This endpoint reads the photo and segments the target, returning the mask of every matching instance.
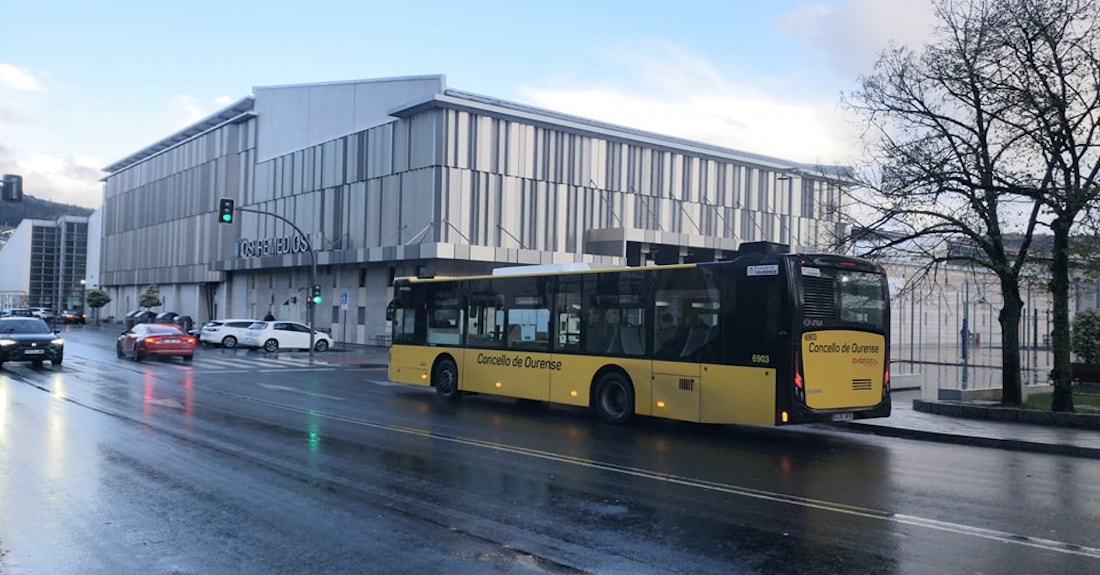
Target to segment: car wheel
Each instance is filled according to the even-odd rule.
[[[323,352],[329,349],[329,345],[327,340],[322,339],[315,342],[314,350],[318,352]]]
[[[122,350],[121,344],[116,344],[116,353],[118,358],[123,358],[124,354]]]
[[[279,342],[275,339],[270,339],[263,343],[263,349],[267,352],[272,353],[278,351],[279,347]]]
[[[622,424],[626,422],[633,416],[635,396],[633,387],[628,377],[619,372],[609,372],[601,377],[596,387],[596,391],[593,401],[593,408],[603,421],[614,424]]]
[[[135,344],[133,356],[134,360],[138,362],[142,361],[144,359],[144,355],[139,345]]]
[[[189,362],[193,360],[193,355],[183,355],[181,357],[184,362]]]
[[[237,346],[237,340],[234,336],[230,335],[223,338],[222,342],[222,346],[226,348],[233,348]]]
[[[57,358],[51,360],[51,364],[55,366],[58,366],[62,364],[63,358]]]
[[[433,372],[432,383],[436,390],[438,396],[443,399],[452,401],[460,398],[460,392],[458,388],[458,371],[455,362],[449,358],[443,358],[436,366]]]

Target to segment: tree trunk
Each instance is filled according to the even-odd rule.
[[[1024,301],[1020,297],[1018,281],[1011,277],[1000,277],[1002,295],[1005,303],[997,315],[1001,328],[1003,343],[1002,348],[1002,365],[1003,371],[1001,403],[1005,405],[1018,406],[1022,404],[1022,387],[1020,341],[1020,326]]]
[[[1053,369],[1051,373],[1054,389],[1051,410],[1057,412],[1075,412],[1071,386],[1071,342],[1068,305],[1069,277],[1068,271],[1069,251],[1068,245],[1070,225],[1059,218],[1052,223],[1053,238],[1051,272],[1052,315],[1053,319],[1051,339],[1053,348]]]

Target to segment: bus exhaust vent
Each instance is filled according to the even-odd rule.
[[[832,278],[821,277],[803,276],[804,293],[803,297],[804,313],[806,318],[816,318],[831,319],[837,317],[836,302],[836,291]]]
[[[872,383],[871,379],[852,379],[852,391],[870,391],[872,388]]]
[[[692,391],[694,386],[694,380],[690,378],[679,378],[679,389],[686,391]]]

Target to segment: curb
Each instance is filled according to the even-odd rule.
[[[1073,445],[1035,442],[1022,440],[990,438],[943,433],[916,429],[894,427],[867,422],[849,422],[834,425],[843,426],[847,431],[908,439],[977,447],[993,448],[1042,454],[1061,455],[1094,459],[1100,459],[1100,448],[1096,448]]]
[[[913,411],[973,419],[1034,424],[1055,427],[1069,427],[1090,430],[1100,430],[1100,415],[1055,412],[1008,408],[991,405],[982,405],[945,401],[934,401],[913,399]]]

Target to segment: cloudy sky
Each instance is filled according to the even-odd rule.
[[[25,194],[93,208],[102,204],[102,168],[253,92],[252,87],[429,74],[446,74],[449,87],[609,122],[801,162],[854,164],[855,132],[839,105],[839,94],[853,90],[859,75],[870,72],[878,52],[891,41],[918,46],[934,22],[928,0],[632,0],[498,0],[383,2],[374,0],[252,1],[227,2],[203,0],[167,4],[120,0],[106,3],[44,0],[0,3],[0,165],[0,172],[23,175]]]

